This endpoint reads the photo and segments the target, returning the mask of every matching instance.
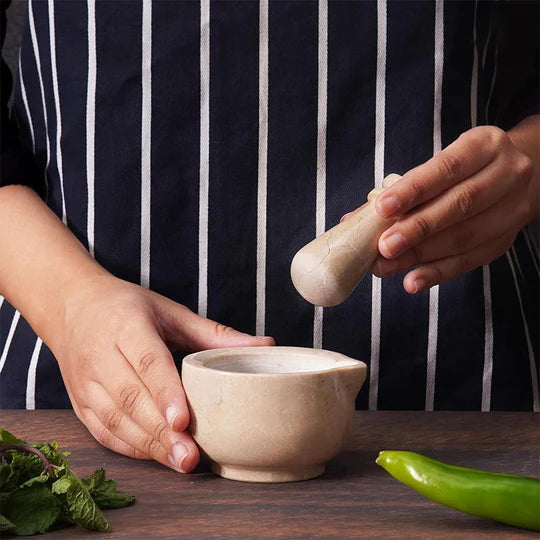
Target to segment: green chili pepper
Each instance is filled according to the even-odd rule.
[[[430,499],[434,501],[472,515],[488,518],[525,529],[540,530],[540,480],[534,478],[490,472],[446,464],[413,452],[401,451],[382,451],[376,460],[377,464],[381,466],[395,478]]]

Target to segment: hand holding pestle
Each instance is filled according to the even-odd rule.
[[[368,195],[368,201],[359,211],[313,240],[298,251],[291,262],[291,276],[294,286],[304,299],[315,305],[327,307],[340,304],[348,297],[374,263],[378,255],[378,242],[380,235],[399,218],[385,219],[379,216],[375,209],[375,200],[380,193],[400,179],[401,175],[391,174],[384,179],[381,187],[373,189]]]

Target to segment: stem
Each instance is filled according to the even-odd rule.
[[[7,451],[12,450],[16,450],[35,454],[40,458],[44,465],[47,472],[52,479],[57,479],[54,470],[54,466],[41,451],[35,448],[29,446],[14,444],[0,444],[0,455],[4,454]]]

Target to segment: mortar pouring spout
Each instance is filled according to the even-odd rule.
[[[349,399],[354,401],[366,378],[367,370],[367,365],[363,362],[345,357],[345,358],[336,369],[338,373],[342,387]]]

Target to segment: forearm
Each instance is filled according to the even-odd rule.
[[[534,115],[526,118],[509,131],[508,135],[515,146],[522,152],[530,158],[533,166],[533,172],[528,192],[529,199],[532,206],[532,211],[531,222],[540,218],[540,119],[540,115]]]
[[[54,336],[54,322],[60,320],[63,315],[63,302],[69,292],[74,290],[80,281],[93,276],[107,275],[106,271],[99,266],[70,231],[32,190],[26,187],[14,185],[0,188],[0,293],[21,312],[41,338],[49,345]]]

